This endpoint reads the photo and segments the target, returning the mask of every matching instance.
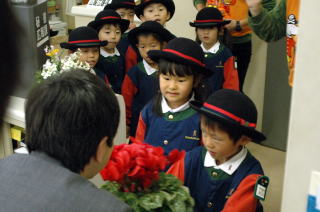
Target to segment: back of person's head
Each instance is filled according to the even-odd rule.
[[[0,126],[1,124],[3,115],[8,102],[8,96],[12,93],[15,86],[19,79],[18,69],[20,55],[18,50],[19,42],[17,42],[21,35],[21,30],[17,21],[9,5],[9,1],[5,0],[1,0],[0,3],[0,47],[6,51],[0,51],[0,113]]]
[[[32,154],[33,151],[43,152],[61,162],[65,167],[74,172],[80,173],[89,162],[91,158],[95,156],[97,148],[100,142],[104,137],[108,137],[107,143],[108,147],[112,147],[113,143],[113,139],[116,133],[119,121],[119,106],[116,97],[110,88],[100,79],[97,76],[85,71],[76,70],[56,75],[44,81],[33,89],[28,96],[25,113],[26,115],[26,142],[28,150]]]

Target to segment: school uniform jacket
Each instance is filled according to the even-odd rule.
[[[254,187],[258,178],[264,173],[259,162],[248,152],[245,158],[235,172],[231,175],[229,175],[222,170],[211,167],[204,167],[204,160],[207,150],[203,147],[199,147],[187,153],[186,152],[185,157],[176,162],[167,172],[176,176],[183,181],[186,186],[189,187],[191,195],[195,200],[195,206],[194,211],[201,212],[248,212],[263,211],[261,204],[254,196]]]
[[[212,76],[204,80],[204,84],[205,83],[209,89],[210,93],[212,93],[222,88],[228,89],[239,90],[239,85],[238,72],[236,68],[235,58],[232,54],[230,50],[220,43],[217,43],[216,46],[218,48],[215,53],[205,51],[205,60],[204,62],[207,68],[208,68],[213,72]]]
[[[126,52],[125,57],[125,66],[126,67],[125,69],[127,73],[130,69],[141,61],[142,61],[142,58],[138,50],[134,48],[130,45],[129,45]]]
[[[157,72],[155,72],[150,75],[148,75],[143,63],[142,61],[135,66],[129,70],[124,79],[122,86],[122,95],[123,95],[126,107],[126,122],[127,126],[130,126],[130,135],[135,137],[135,134],[139,118],[140,113],[143,108],[152,98],[156,93],[158,87]]]
[[[121,94],[121,86],[124,78],[125,72],[125,68],[124,57],[120,54],[121,55],[116,55],[105,57],[102,55],[100,55],[99,60],[96,67],[102,71],[97,75],[104,79],[108,79],[109,82],[112,88],[115,93]]]
[[[153,102],[150,102],[145,106],[141,112],[137,129],[136,135],[136,139],[139,141],[145,142],[154,146],[160,146],[165,150],[165,154],[171,153],[170,152],[175,149],[189,151],[198,146],[201,145],[200,136],[200,115],[196,111],[189,107],[188,109],[178,112],[174,113],[170,112],[165,113],[161,116],[156,115],[152,110]]]

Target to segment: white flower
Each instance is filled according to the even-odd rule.
[[[47,79],[47,78],[56,74],[68,71],[85,70],[90,72],[91,73],[95,74],[95,72],[91,69],[89,64],[85,62],[81,62],[79,59],[81,54],[80,51],[76,51],[76,52],[65,57],[61,59],[59,53],[58,55],[59,50],[55,48],[54,50],[52,46],[50,47],[46,47],[45,49],[46,55],[50,57],[43,66],[42,70],[40,74],[41,78],[43,79]]]

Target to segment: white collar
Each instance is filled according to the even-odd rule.
[[[205,49],[203,43],[201,43],[201,46],[204,52],[207,53],[213,53],[214,54],[218,52],[216,51],[218,51],[220,46],[220,42],[218,40],[209,50]]]
[[[147,75],[151,75],[158,70],[152,67],[143,59],[143,64],[145,69],[147,73]]]
[[[215,159],[213,158],[212,157],[208,151],[207,152],[205,156],[204,165],[206,167],[213,167],[216,169],[220,169],[227,173],[227,174],[231,175],[235,172],[242,162],[246,157],[248,151],[244,146],[241,151],[227,161],[222,164],[218,165],[216,163]]]
[[[185,103],[177,108],[174,109],[170,108],[164,96],[162,96],[161,106],[162,108],[162,112],[165,113],[170,112],[174,113],[183,111],[189,108],[190,107],[189,103],[192,99],[193,101],[193,96]]]
[[[115,50],[114,53],[109,53],[104,50],[105,49],[100,48],[100,54],[105,57],[108,57],[116,55],[116,56],[120,56],[120,54],[117,48],[113,49]]]

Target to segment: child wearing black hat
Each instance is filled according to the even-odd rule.
[[[122,86],[122,94],[124,98],[126,106],[127,131],[129,136],[135,136],[136,128],[138,123],[139,115],[142,109],[152,98],[156,94],[157,88],[157,64],[149,58],[147,54],[149,50],[161,50],[165,44],[175,37],[159,23],[155,21],[147,21],[129,32],[128,38],[132,46],[136,46],[143,60],[129,70],[124,79]]]
[[[127,31],[124,33],[123,33],[120,41],[117,47],[118,47],[120,52],[121,52],[124,56],[129,46],[129,42],[127,37],[128,35],[128,31],[129,31],[137,26],[135,25],[134,21],[135,11],[134,12],[135,4],[134,0],[112,0],[111,2],[106,5],[104,9],[110,9],[114,10],[120,15],[122,19],[125,19],[130,21],[130,24]]]
[[[60,44],[61,48],[69,49],[69,53],[73,53],[77,50],[79,49],[80,51],[80,56],[79,60],[83,62],[87,62],[90,66],[95,72],[96,74],[102,78],[106,78],[102,74],[100,70],[98,69],[97,64],[100,55],[99,50],[101,46],[105,46],[109,42],[99,40],[98,35],[96,31],[89,27],[79,27],[73,30],[72,30],[69,36],[68,41]]]
[[[160,24],[164,26],[166,22],[170,20],[173,16],[175,11],[175,5],[173,0],[138,0],[140,1],[136,1],[135,12],[136,16],[143,22],[148,21],[156,21],[160,23]],[[129,47],[126,53],[126,71],[127,71],[137,64],[141,59],[138,54],[132,46],[129,46]]]
[[[200,145],[200,116],[193,109],[189,107],[189,101],[198,96],[193,92],[202,76],[211,74],[210,70],[204,67],[204,55],[200,46],[195,42],[186,38],[176,38],[168,42],[167,46],[162,50],[152,50],[147,53],[150,59],[157,62],[159,67],[159,81],[160,91],[151,102],[146,105],[141,112],[136,133],[136,140],[143,141],[152,145],[162,147],[167,154],[174,149],[184,150],[188,151]]]
[[[219,89],[224,88],[228,89],[239,90],[239,85],[238,72],[236,66],[235,58],[229,49],[218,41],[219,33],[223,30],[223,26],[231,22],[229,21],[223,20],[223,17],[221,13],[217,8],[212,7],[208,7],[199,11],[194,22],[190,22],[190,26],[196,28],[196,32],[197,36],[201,42],[201,46],[205,54],[205,63],[208,68],[214,73],[212,77],[206,79],[202,82],[209,88],[210,94]]]
[[[190,102],[191,107],[201,114],[201,125],[203,146],[186,153],[184,157],[175,163],[167,172],[179,177],[189,189],[192,196],[195,200],[195,211],[217,211],[230,212],[239,211],[248,212],[263,211],[262,207],[259,200],[264,200],[269,180],[264,174],[260,162],[252,156],[245,146],[248,142],[253,141],[258,143],[265,140],[265,136],[260,132],[255,129],[257,120],[257,111],[255,105],[249,97],[239,91],[227,89],[220,89],[211,95],[204,103],[195,101]]]
[[[113,10],[107,9],[98,13],[94,21],[90,22],[87,26],[94,28],[98,33],[99,39],[108,41],[108,45],[100,48],[100,52],[101,56],[97,65],[99,69],[103,71],[107,77],[111,85],[114,92],[120,94],[121,92],[121,87],[125,72],[124,57],[119,51],[116,47],[120,40],[122,34],[127,30],[129,25],[129,20],[121,19],[120,15]]]

